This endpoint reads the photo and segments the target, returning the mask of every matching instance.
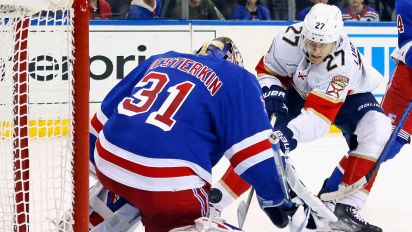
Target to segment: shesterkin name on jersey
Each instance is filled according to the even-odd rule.
[[[223,84],[219,77],[218,77],[214,71],[207,66],[203,64],[187,58],[179,57],[171,57],[169,58],[160,58],[155,60],[151,65],[148,70],[149,71],[158,67],[167,67],[174,68],[183,72],[191,75],[202,81],[204,85],[208,90],[213,97],[222,86]]]

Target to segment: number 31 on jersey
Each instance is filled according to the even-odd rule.
[[[164,73],[154,72],[149,72],[141,81],[136,84],[135,88],[139,88],[139,90],[130,97],[125,98],[118,104],[118,113],[130,116],[134,116],[143,113],[152,111],[145,122],[158,127],[165,131],[170,131],[176,122],[173,118],[193,89],[195,85],[194,83],[187,81],[177,84],[168,88],[167,91],[169,95],[158,110],[152,109],[153,104],[157,100],[158,96],[164,89],[167,84],[170,80],[168,75]]]

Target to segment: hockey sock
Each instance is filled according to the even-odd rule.
[[[336,166],[330,177],[327,179],[326,184],[327,189],[332,192],[338,190],[338,187],[342,180],[346,167],[348,159],[346,155],[340,160],[340,161],[337,167]]]

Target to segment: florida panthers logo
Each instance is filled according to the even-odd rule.
[[[350,79],[344,76],[334,76],[329,84],[329,85],[326,91],[327,94],[332,96],[336,98],[340,98],[341,92],[343,92],[343,91],[348,84],[349,80]]]

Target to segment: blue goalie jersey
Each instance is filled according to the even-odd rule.
[[[272,128],[265,112],[260,88],[255,77],[243,68],[215,57],[184,54],[170,51],[164,54],[153,56],[138,66],[111,90],[102,102],[100,110],[96,113],[91,122],[91,160],[97,169],[109,178],[128,186],[149,191],[173,191],[196,188],[211,183],[211,169],[223,156],[229,159],[237,174],[254,186],[261,197],[279,203],[283,198],[276,171],[271,143],[267,140]]]

